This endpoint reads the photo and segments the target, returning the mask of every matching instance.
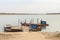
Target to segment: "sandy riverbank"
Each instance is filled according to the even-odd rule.
[[[13,33],[9,32],[3,32],[1,33],[0,34],[0,40],[60,40],[60,33],[58,32],[56,33],[55,31],[54,33],[50,32],[11,32]]]

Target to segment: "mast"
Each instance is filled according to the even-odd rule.
[[[37,24],[39,24],[39,21],[37,17]]]
[[[30,24],[32,24],[34,20],[33,17],[30,22]]]
[[[19,20],[18,18],[18,20],[18,28],[20,23]]]
[[[25,18],[25,22],[26,24],[26,20]]]

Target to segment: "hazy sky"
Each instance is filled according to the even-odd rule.
[[[56,13],[54,12],[59,13],[60,11],[60,0],[0,0],[0,12],[5,12],[10,13],[11,12],[16,13],[14,12],[19,13],[23,13],[21,12],[26,13],[52,13],[50,12]]]

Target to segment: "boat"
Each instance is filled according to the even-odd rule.
[[[46,23],[48,22],[44,21],[41,20],[41,23],[35,23],[29,22],[31,23],[26,23],[26,19],[24,23],[21,22],[21,26],[17,25],[19,26],[15,26],[9,25],[5,27],[4,28],[4,32],[23,32],[23,28],[21,27],[25,26],[23,27],[28,27],[29,29],[29,31],[35,31],[33,32],[37,31],[41,31],[43,28],[47,28],[45,27],[50,25]],[[19,22],[18,21],[18,23],[19,23]]]

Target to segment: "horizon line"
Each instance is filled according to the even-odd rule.
[[[41,13],[42,14],[38,13],[40,14],[36,13],[37,14],[31,13],[0,13],[0,15],[59,15],[60,13],[47,13],[43,14]]]

